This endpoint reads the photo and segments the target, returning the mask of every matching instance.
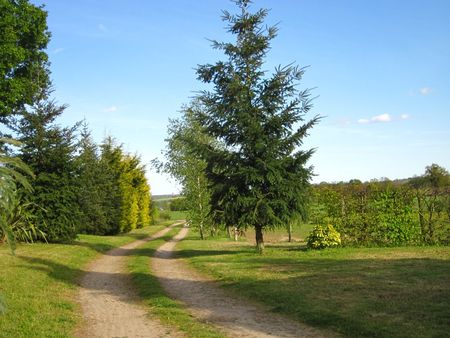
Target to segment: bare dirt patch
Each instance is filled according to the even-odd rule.
[[[162,230],[147,239],[135,241],[122,247],[111,250],[88,266],[85,275],[81,281],[79,297],[85,321],[84,325],[76,332],[76,336],[83,337],[182,337],[181,334],[165,327],[155,318],[149,316],[144,307],[139,304],[139,300],[131,285],[130,277],[126,270],[126,256],[132,254],[133,250],[147,241],[161,237],[169,231],[176,224]]]
[[[152,260],[152,270],[159,279],[168,294],[184,302],[193,316],[202,321],[216,325],[226,334],[232,337],[327,337],[336,335],[330,332],[324,332],[293,321],[282,316],[270,312],[261,305],[253,304],[233,297],[222,289],[211,279],[190,268],[185,261],[173,257],[173,253],[176,243],[185,237],[189,229],[185,227],[170,241],[160,247]]]

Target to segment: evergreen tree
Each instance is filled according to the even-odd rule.
[[[151,224],[151,213],[152,205],[150,187],[148,183],[147,179],[145,175],[145,166],[140,166],[136,171],[136,176],[135,180],[137,195],[138,209],[137,222],[136,227],[141,228]]]
[[[115,141],[112,137],[107,137],[101,147],[101,157],[100,162],[102,170],[106,178],[106,184],[103,185],[103,190],[106,197],[104,201],[104,209],[107,216],[107,234],[116,234],[122,232],[127,232],[133,229],[145,226],[150,224],[150,210],[151,206],[150,189],[148,182],[145,176],[145,168],[140,162],[140,158],[125,153],[120,145],[117,145]]]
[[[103,142],[100,147],[101,149],[100,163],[101,169],[106,178],[105,183],[103,186],[103,192],[107,198],[103,200],[103,208],[107,216],[106,229],[105,235],[111,235],[121,233],[120,223],[122,212],[122,193],[120,184],[121,172],[121,162],[123,155],[123,151],[121,146],[117,145],[115,140],[109,135]]]
[[[213,204],[219,207],[227,224],[235,224],[240,227],[250,226],[255,228],[257,248],[262,251],[264,245],[262,229],[277,226],[284,226],[293,218],[304,214],[305,206],[305,192],[312,174],[312,168],[305,165],[314,151],[300,149],[304,138],[311,127],[319,121],[318,116],[305,123],[304,116],[311,109],[310,94],[308,90],[300,91],[297,86],[303,75],[304,69],[292,65],[276,68],[272,76],[267,76],[263,68],[265,57],[270,47],[270,42],[277,34],[276,27],[264,27],[264,19],[268,12],[264,8],[254,13],[249,12],[250,0],[236,0],[241,13],[234,15],[223,11],[223,20],[228,22],[228,31],[237,37],[235,43],[213,41],[213,47],[224,52],[227,60],[199,66],[197,70],[198,79],[213,86],[212,90],[202,92],[198,97],[205,109],[198,112],[197,116],[208,135],[222,144],[221,148],[203,144],[197,147],[207,164],[206,169],[207,177],[212,183],[212,196]]]
[[[139,209],[138,208],[138,200],[137,187],[139,184],[139,179],[136,174],[136,170],[138,166],[139,162],[138,158],[127,155],[122,158],[121,165],[120,185],[122,200],[122,212],[120,220],[120,228],[121,232],[128,232],[137,227]]]
[[[14,127],[20,141],[23,145],[20,155],[21,159],[29,166],[36,176],[33,185],[34,193],[27,196],[34,206],[34,214],[38,225],[47,235],[47,239],[52,242],[58,242],[72,240],[76,236],[80,220],[80,211],[78,207],[78,187],[76,183],[76,168],[74,160],[76,146],[74,140],[78,125],[68,128],[62,128],[55,124],[55,119],[63,112],[66,107],[57,105],[51,101],[41,101],[29,112],[24,112],[22,117]]]
[[[77,178],[77,183],[79,187],[79,198],[78,198],[80,209],[82,213],[79,232],[99,235],[103,235],[108,232],[107,219],[108,216],[104,207],[104,201],[109,198],[105,193],[104,188],[107,184],[107,178],[101,167],[97,146],[93,140],[90,132],[85,122],[82,127],[80,140],[78,146],[79,150],[79,154],[76,160],[78,173]]]

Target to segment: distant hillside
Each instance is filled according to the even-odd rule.
[[[168,200],[178,198],[182,196],[178,195],[172,194],[167,194],[165,195],[152,195],[152,200],[157,201]]]

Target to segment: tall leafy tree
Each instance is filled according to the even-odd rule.
[[[183,116],[179,119],[175,119],[171,120],[168,128],[168,137],[166,140],[166,150],[164,154],[167,161],[164,165],[160,163],[164,170],[171,175],[181,184],[185,198],[186,206],[188,210],[188,220],[191,225],[199,230],[201,239],[205,239],[205,228],[210,225],[211,199],[211,193],[208,180],[205,173],[206,165],[206,161],[199,157],[196,152],[196,146],[200,144],[211,144],[211,139],[203,132],[203,128],[195,118],[196,114],[195,112],[202,109],[198,101],[194,101],[190,106],[184,107],[183,112]]]
[[[215,147],[203,144],[198,149],[207,164],[206,173],[213,186],[213,204],[221,208],[227,224],[235,224],[240,227],[255,227],[257,249],[262,250],[264,246],[263,229],[278,226],[284,226],[294,217],[304,214],[306,189],[312,174],[312,168],[307,166],[307,162],[314,151],[300,149],[307,132],[318,122],[319,116],[304,123],[305,114],[311,109],[310,91],[306,90],[299,90],[298,85],[304,73],[304,69],[293,65],[276,68],[273,74],[269,75],[263,68],[266,55],[270,48],[270,42],[277,34],[276,27],[266,27],[263,22],[268,13],[267,9],[261,9],[253,13],[249,11],[250,0],[237,0],[238,15],[223,11],[223,20],[228,23],[228,32],[235,36],[235,42],[213,42],[213,48],[223,51],[225,60],[199,66],[197,70],[198,79],[212,85],[212,89],[202,92],[198,97],[205,109],[198,112],[198,118],[203,126],[207,135],[219,141],[223,147]]]
[[[23,112],[25,105],[33,105],[40,96],[43,89],[47,89],[50,83],[49,76],[48,57],[45,51],[50,37],[46,22],[47,14],[42,7],[38,7],[25,0],[0,0],[0,123],[7,123],[8,117]]]

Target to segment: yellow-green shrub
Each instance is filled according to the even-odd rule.
[[[331,224],[324,226],[320,225],[316,225],[308,236],[307,239],[307,247],[313,249],[321,249],[329,247],[335,247],[341,245],[341,238],[340,233],[336,230],[334,228]]]

